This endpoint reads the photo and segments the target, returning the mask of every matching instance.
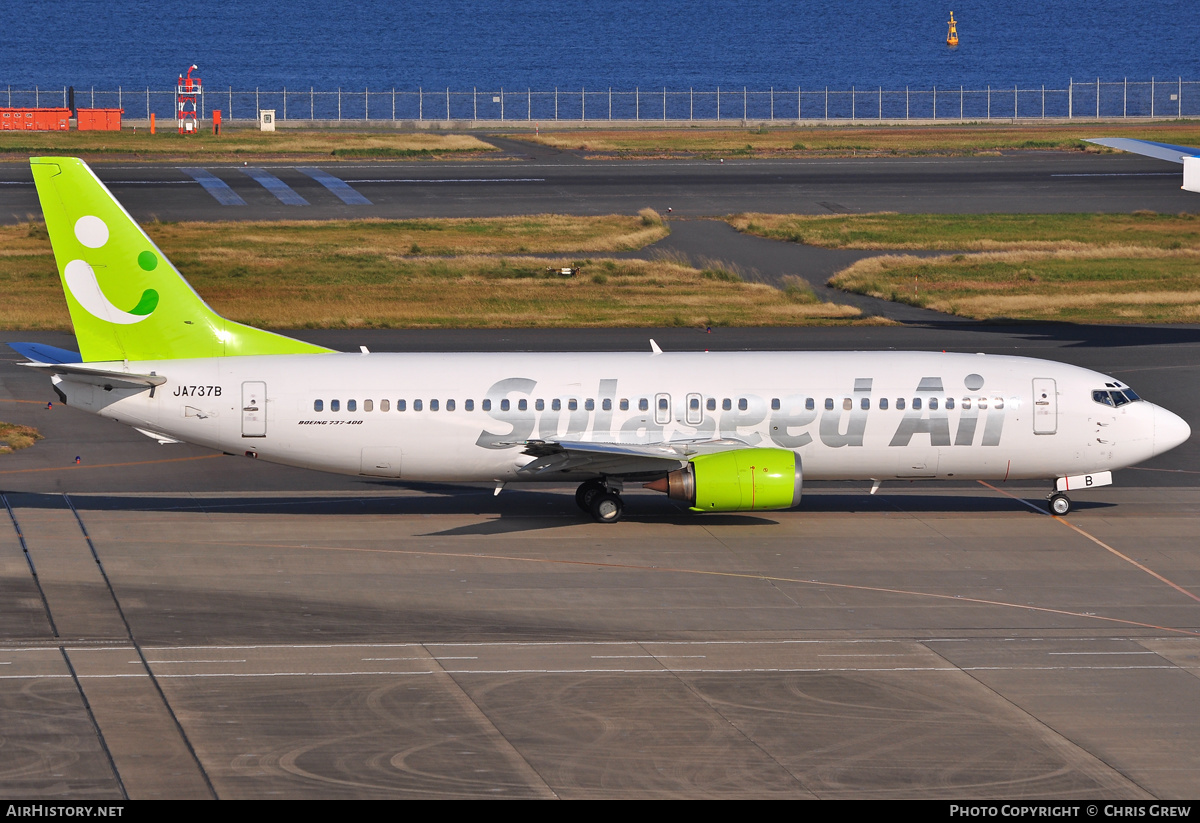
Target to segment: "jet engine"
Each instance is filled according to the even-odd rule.
[[[801,458],[792,451],[768,448],[750,448],[699,456],[692,459],[688,465],[644,486],[650,489],[667,493],[669,497],[686,503],[695,511],[718,512],[785,509],[799,504],[802,490]]]

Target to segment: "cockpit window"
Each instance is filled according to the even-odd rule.
[[[1133,389],[1097,389],[1092,392],[1092,400],[1105,406],[1123,406],[1127,403],[1131,403],[1142,400]]]
[[[1113,407],[1118,407],[1141,399],[1133,390],[1126,388],[1124,389],[1115,389],[1093,390],[1092,395],[1094,402]]]

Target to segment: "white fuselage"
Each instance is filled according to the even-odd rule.
[[[318,354],[87,364],[99,368],[163,376],[167,382],[153,391],[96,387],[56,377],[68,403],[150,432],[236,454],[325,471],[431,481],[507,481],[527,479],[517,471],[532,460],[521,445],[528,440],[641,444],[731,438],[749,445],[793,450],[801,457],[805,480],[916,478],[1039,479],[1098,472],[1132,465],[1174,446],[1187,437],[1187,424],[1171,413],[1144,400],[1115,407],[1094,401],[1092,392],[1121,383],[1100,373],[1054,362],[1007,356],[900,352],[773,353],[598,353]],[[539,480],[576,479],[550,473]]]

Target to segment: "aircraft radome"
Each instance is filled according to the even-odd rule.
[[[578,482],[577,503],[602,523],[621,519],[623,485],[639,482],[701,512],[783,509],[799,504],[803,480],[862,480],[920,479],[1047,480],[1051,510],[1060,515],[1071,509],[1067,492],[1111,483],[1111,472],[1173,449],[1191,436],[1187,423],[1111,376],[1065,364],[1017,357],[935,352],[735,353],[663,352],[652,342],[647,353],[342,353],[226,320],[210,310],[81,159],[34,158],[31,165],[78,343],[79,353],[33,344],[12,345],[48,375],[63,403],[124,423],[164,443],[184,441],[238,455],[345,474],[419,481],[488,482],[498,491],[508,482]]]

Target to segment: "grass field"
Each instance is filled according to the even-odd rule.
[[[587,249],[638,248],[666,232],[650,211],[634,217],[568,218],[550,217],[390,222],[150,224],[145,229],[206,301],[220,314],[241,322],[268,328],[524,327],[756,325],[784,325],[852,321],[861,314],[854,308],[817,302],[811,291],[794,283],[784,290],[743,281],[737,272],[716,264],[699,269],[668,259],[652,261],[603,259]],[[40,223],[0,228],[0,293],[5,294],[0,323],[10,329],[68,329],[69,320],[45,229]],[[570,265],[581,268],[575,277],[562,277],[552,269]],[[551,258],[521,256],[540,252],[563,256]]]
[[[0,422],[0,456],[30,446],[35,442],[44,438],[35,428],[2,422]]]
[[[613,157],[659,157],[676,155],[719,157],[785,157],[869,155],[969,155],[1021,150],[1048,150],[1106,152],[1110,150],[1082,142],[1083,138],[1108,136],[1137,138],[1176,144],[1200,146],[1200,123],[1182,121],[1151,124],[1096,123],[1039,125],[1035,124],[1005,125],[970,124],[906,126],[836,126],[705,129],[588,129],[505,135],[521,140]]]
[[[729,217],[730,224],[739,231],[770,238],[830,248],[874,249],[989,250],[1065,250],[1106,246],[1130,246],[1166,249],[1200,248],[1200,214],[1161,215],[1146,211],[1131,214],[1043,214],[926,215],[892,214],[838,215],[790,215],[742,214]]]
[[[765,128],[579,129],[533,133],[522,130],[506,132],[502,136],[610,158],[671,157],[784,157],[878,155],[896,156],[992,154],[1003,151],[1038,150],[1106,152],[1110,150],[1081,142],[1083,138],[1103,136],[1129,137],[1186,145],[1200,145],[1200,122],[1182,121],[1158,123],[990,124],[957,124],[906,126],[822,126]],[[70,155],[95,160],[122,158],[168,162],[179,160],[326,160],[469,159],[497,155],[496,148],[470,135],[383,130],[323,129],[284,129],[270,134],[251,129],[228,129],[218,138],[206,133],[183,137],[167,126],[154,135],[143,129],[114,132],[0,132],[0,162],[19,162],[36,155]]]
[[[884,214],[816,216],[749,214],[731,216],[728,222],[741,231],[776,239],[831,248],[941,250],[959,252],[933,258],[896,255],[866,259],[837,274],[829,283],[846,290],[977,319],[1010,319],[1044,321],[1176,323],[1200,321],[1200,216],[1191,214],[1165,215],[1141,211],[1130,215],[1086,214],[1017,215],[912,215]]]
[[[119,132],[0,132],[0,161],[19,162],[34,156],[75,156],[90,160],[122,158],[169,162],[179,160],[214,162],[242,161],[251,159],[320,160],[474,159],[497,151],[495,147],[468,135],[382,131],[360,132],[339,129],[319,130],[284,130],[268,133],[247,129],[228,130],[219,137],[209,134],[181,135],[168,128],[153,136],[146,130],[125,129]]]
[[[1200,321],[1200,251],[1190,248],[1176,250],[1145,247],[1098,246],[1091,248],[1054,251],[1013,251],[950,255],[940,257],[884,256],[861,261],[832,277],[830,284],[852,291],[977,319],[1017,319],[1025,321],[1063,321],[1097,323],[1194,323]]]

